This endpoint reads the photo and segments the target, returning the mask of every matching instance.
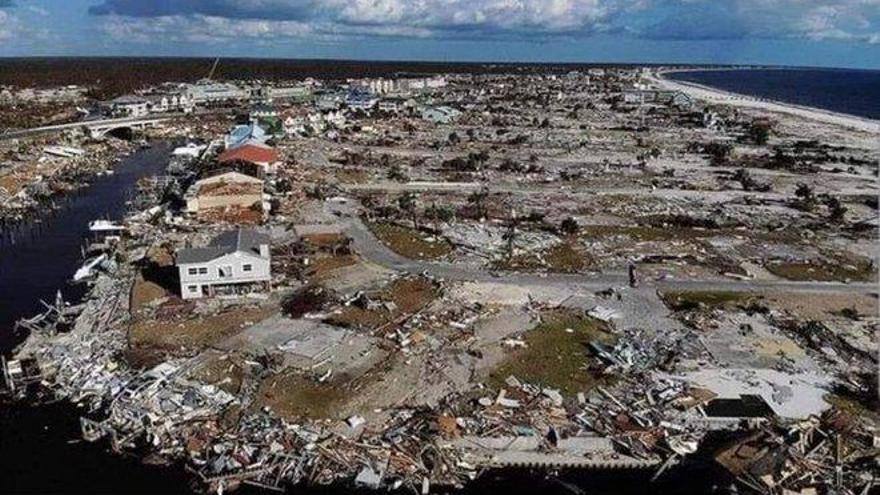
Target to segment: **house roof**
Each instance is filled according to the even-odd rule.
[[[238,252],[243,252],[257,256],[260,254],[260,245],[270,245],[270,237],[253,229],[238,228],[224,232],[213,238],[207,246],[199,248],[187,248],[179,250],[176,254],[176,264],[186,264],[207,262],[219,257]]]
[[[228,147],[227,149],[232,149],[240,147],[246,145],[252,145],[268,149],[271,149],[271,146],[268,145],[262,140],[254,138],[248,138],[244,140],[237,143],[233,146]]]
[[[234,161],[242,161],[257,164],[277,162],[279,158],[278,152],[273,148],[266,146],[249,143],[224,151],[218,158],[218,163],[226,163]]]
[[[240,125],[234,128],[226,138],[228,148],[233,148],[239,146],[246,141],[251,140],[256,140],[260,142],[265,142],[268,138],[266,131],[256,123],[253,123],[248,125]]]
[[[263,180],[227,167],[222,169],[213,170],[209,174],[204,176],[195,183],[199,185],[212,182],[228,182],[247,183],[262,184]]]
[[[259,104],[252,107],[250,111],[252,113],[273,113],[277,112],[276,108],[272,106],[265,104]]]
[[[119,105],[138,104],[142,104],[148,102],[145,98],[135,95],[122,95],[110,101],[111,104]]]

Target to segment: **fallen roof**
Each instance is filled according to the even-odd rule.
[[[222,168],[206,171],[206,175],[196,182],[197,184],[201,184],[221,182],[234,183],[244,183],[263,184],[262,180],[249,174],[243,173],[230,167]]]
[[[236,161],[243,161],[257,164],[277,162],[279,158],[278,152],[273,148],[266,146],[261,146],[254,144],[246,144],[235,148],[224,151],[218,158],[218,163],[226,163]]]

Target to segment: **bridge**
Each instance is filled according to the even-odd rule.
[[[164,121],[183,115],[184,114],[164,114],[160,116],[130,118],[106,119],[68,123],[0,133],[0,140],[5,140],[77,129],[85,129],[93,137],[102,137],[115,130],[126,129],[138,130],[154,126]]]

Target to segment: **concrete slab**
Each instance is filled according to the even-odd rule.
[[[499,342],[508,337],[525,331],[532,328],[538,323],[533,316],[519,307],[508,307],[502,309],[496,314],[475,323],[474,330],[474,335],[480,340],[478,347],[493,344]]]
[[[780,368],[815,371],[820,369],[817,363],[810,357],[799,344],[768,324],[765,316],[757,314],[750,316],[745,313],[727,313],[717,318],[717,327],[703,333],[703,341],[710,352],[720,365],[741,368],[759,368],[776,369]]]
[[[255,351],[284,352],[314,360],[340,343],[347,336],[348,330],[324,324],[316,320],[288,318],[282,315],[275,315],[252,326],[222,344],[222,348],[231,350],[243,348]]]
[[[359,291],[363,291],[375,288],[380,286],[392,276],[394,272],[373,263],[362,261],[355,264],[339,268],[333,271],[326,279],[322,281],[322,285],[343,295],[349,295]]]
[[[743,395],[761,395],[778,416],[785,418],[801,419],[820,414],[831,406],[823,398],[832,382],[831,378],[822,374],[811,372],[793,374],[767,369],[706,369],[673,376],[660,374],[662,377],[691,383],[707,388],[717,394],[719,398],[738,398]]]

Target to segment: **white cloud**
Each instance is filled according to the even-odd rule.
[[[0,10],[0,40],[9,40],[19,35],[22,28],[21,24],[17,17],[4,10]]]
[[[37,15],[45,17],[50,15],[50,12],[46,9],[45,8],[34,5],[30,5],[26,7],[27,10]]]
[[[414,37],[539,40],[557,36],[584,37],[599,33],[626,33],[631,36],[661,39],[726,39],[733,38],[841,40],[875,43],[880,33],[880,0],[177,0],[173,2],[146,2],[142,0],[104,0],[91,12],[105,17],[105,28],[114,38],[151,40],[161,36],[194,41],[218,41],[240,37],[249,39],[294,38],[336,39],[347,37]]]
[[[423,29],[380,25],[370,26],[349,26],[332,23],[310,23],[295,21],[258,20],[250,19],[231,19],[222,17],[197,15],[185,16],[176,15],[151,18],[133,18],[118,16],[109,16],[104,25],[104,29],[113,39],[148,43],[157,39],[177,41],[215,43],[243,39],[256,41],[294,39],[305,39],[323,41],[330,41],[359,36],[391,36],[424,37],[429,36],[429,32]]]

